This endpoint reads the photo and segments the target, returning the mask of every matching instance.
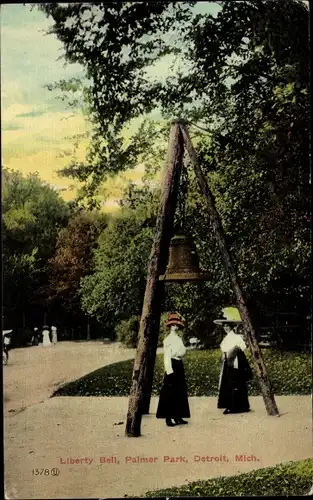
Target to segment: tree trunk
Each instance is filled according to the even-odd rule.
[[[140,406],[141,408],[141,415],[149,414],[150,410],[150,405],[153,382],[155,362],[156,358],[156,354],[159,334],[160,322],[161,310],[164,297],[164,284],[160,282],[157,286],[156,295],[157,293],[156,301],[159,309],[158,316],[158,322],[155,326],[154,333],[152,332],[153,341],[152,339],[149,348],[146,353],[147,357],[146,361],[145,374],[143,377],[143,384],[141,400]]]
[[[155,234],[149,261],[146,286],[139,332],[139,339],[134,366],[125,433],[130,437],[136,437],[140,436],[141,421],[143,412],[148,412],[152,386],[153,375],[158,339],[161,310],[161,303],[163,299],[164,283],[159,281],[159,275],[165,272],[168,257],[170,240],[172,234],[174,217],[177,199],[177,195],[183,155],[183,144],[179,125],[176,120],[172,125],[161,197],[160,211],[156,224]]]
[[[196,153],[194,149],[188,132],[184,125],[181,125],[181,130],[183,137],[185,146],[195,170],[195,174],[200,188],[206,201],[216,239],[221,252],[222,258],[229,275],[237,302],[238,308],[240,312],[245,333],[249,346],[256,373],[268,415],[275,416],[279,416],[279,413],[266,369],[257,340],[255,331],[252,325],[250,318],[233,264],[228,250],[225,236],[218,212],[216,211],[214,198],[209,188],[206,180],[199,165]]]

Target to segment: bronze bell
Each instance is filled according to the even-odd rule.
[[[203,281],[209,278],[202,272],[199,266],[199,259],[197,254],[196,247],[192,239],[182,234],[176,234],[171,240],[169,251],[169,262],[165,274],[160,276],[158,280],[169,282],[176,282]]]

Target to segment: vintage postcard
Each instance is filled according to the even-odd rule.
[[[312,494],[313,477],[311,393],[312,389],[311,202],[309,5],[301,0],[224,2],[114,2],[3,4],[1,8],[2,195],[2,233],[3,291],[2,316],[4,448],[4,497],[8,500],[149,497],[295,496]]]

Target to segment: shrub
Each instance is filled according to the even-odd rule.
[[[132,348],[136,348],[138,340],[139,327],[140,321],[140,316],[133,316],[126,320],[123,320],[117,325],[116,330],[116,336],[118,341],[122,343],[125,347]]]
[[[135,348],[137,347],[140,322],[141,317],[136,315],[129,318],[130,319],[123,320],[118,324],[115,330],[117,340],[122,343],[126,347],[131,348]],[[159,334],[158,343],[158,347],[162,347],[164,338],[169,332],[168,328],[164,324],[167,318],[168,313],[163,313],[161,316]]]

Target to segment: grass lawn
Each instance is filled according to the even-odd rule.
[[[307,495],[311,488],[313,483],[313,459],[308,459],[295,462],[291,462],[273,467],[261,469],[247,473],[229,477],[221,477],[212,479],[205,481],[196,481],[180,487],[175,487],[146,493],[143,497],[166,497],[175,496],[186,497],[235,496],[284,496],[302,496]]]
[[[263,351],[263,358],[266,365],[275,395],[307,395],[311,394],[312,380],[312,359],[310,353],[284,352],[267,349]],[[58,396],[129,396],[134,359],[106,366],[58,389],[53,395]],[[217,350],[189,350],[185,358],[185,367],[189,396],[217,396],[219,376],[221,364],[221,352]],[[152,395],[159,395],[164,371],[162,354],[157,355]],[[249,395],[261,395],[255,376],[249,385]]]

